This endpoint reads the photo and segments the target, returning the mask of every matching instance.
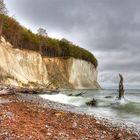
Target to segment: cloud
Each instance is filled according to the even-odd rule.
[[[97,58],[99,62],[99,76],[100,82],[112,82],[117,83],[116,77],[119,72],[122,72],[126,77],[127,83],[135,82],[140,83],[140,55],[139,57],[140,51],[140,15],[139,17],[140,10],[139,6],[140,2],[139,0],[88,0],[27,0],[7,0],[5,1],[10,12],[10,14],[15,14],[17,19],[23,24],[35,30],[40,26],[46,28],[46,29],[50,35],[54,35],[57,37],[64,37],[85,48],[89,50],[94,53]]]

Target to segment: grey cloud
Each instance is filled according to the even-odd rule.
[[[21,23],[25,22],[31,25],[33,28],[41,26],[45,28],[48,32],[48,34],[52,32],[57,32],[62,34],[60,35],[66,38],[93,52],[98,59],[99,63],[99,78],[101,82],[117,82],[115,79],[118,72],[123,72],[129,82],[140,82],[140,54],[140,14],[139,16],[140,10],[140,0],[11,0],[5,0],[6,3],[11,13],[16,15],[17,19],[19,19]]]

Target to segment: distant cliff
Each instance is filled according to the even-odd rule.
[[[20,86],[35,87],[39,86],[46,87],[54,89],[54,88],[77,89],[95,89],[100,88],[100,87],[97,81],[97,71],[94,65],[90,62],[88,62],[84,60],[76,59],[71,57],[66,59],[67,58],[53,57],[42,57],[39,52],[23,50],[15,48],[8,42],[7,43],[3,37],[2,38],[0,44],[0,82],[7,84],[15,85]]]

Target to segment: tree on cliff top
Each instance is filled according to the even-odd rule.
[[[37,31],[37,33],[39,36],[40,42],[39,47],[39,51],[41,55],[43,54],[42,49],[43,44],[44,46],[44,41],[43,37],[47,37],[48,35],[45,29],[41,28],[40,27]]]
[[[0,14],[7,14],[7,10],[3,0],[0,0]]]
[[[7,14],[7,10],[3,0],[0,0],[0,14],[5,15]],[[3,24],[3,21],[4,20],[0,19],[0,37],[2,33]]]
[[[37,31],[38,35],[41,36],[45,37],[48,36],[48,35],[45,29],[41,28],[40,27]]]
[[[5,39],[9,42],[16,48],[29,50],[41,52],[39,53],[44,57],[62,57],[66,59],[72,57],[77,58],[75,59],[80,59],[93,63],[96,68],[98,64],[96,59],[93,54],[83,48],[80,47],[71,42],[66,39],[62,39],[60,40],[48,37],[49,36],[44,36],[46,31],[45,32],[41,30],[42,31],[38,34],[34,34],[31,30],[27,29],[19,24],[15,19],[3,14],[0,14],[0,20],[4,21],[3,22],[3,29],[2,34]]]

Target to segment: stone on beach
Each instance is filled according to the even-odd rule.
[[[39,139],[43,140],[50,139],[90,139],[94,140],[95,139],[100,140],[101,138],[105,140],[117,140],[115,139],[119,136],[115,134],[121,134],[121,138],[124,139],[134,138],[134,137],[138,138],[137,134],[126,132],[128,131],[124,129],[122,130],[118,127],[113,127],[111,124],[107,123],[104,124],[103,121],[99,121],[97,118],[93,117],[83,114],[78,114],[67,111],[62,110],[62,108],[58,109],[53,109],[59,106],[59,104],[57,103],[51,102],[47,100],[45,101],[34,95],[19,94],[15,94],[13,95],[8,95],[1,97],[10,101],[8,104],[2,104],[1,107],[0,113],[0,117],[2,121],[0,121],[0,139]],[[63,106],[68,109],[69,109],[68,106]]]
[[[97,104],[97,100],[93,98],[91,101],[87,102],[86,101],[86,105],[91,106],[96,106]]]

